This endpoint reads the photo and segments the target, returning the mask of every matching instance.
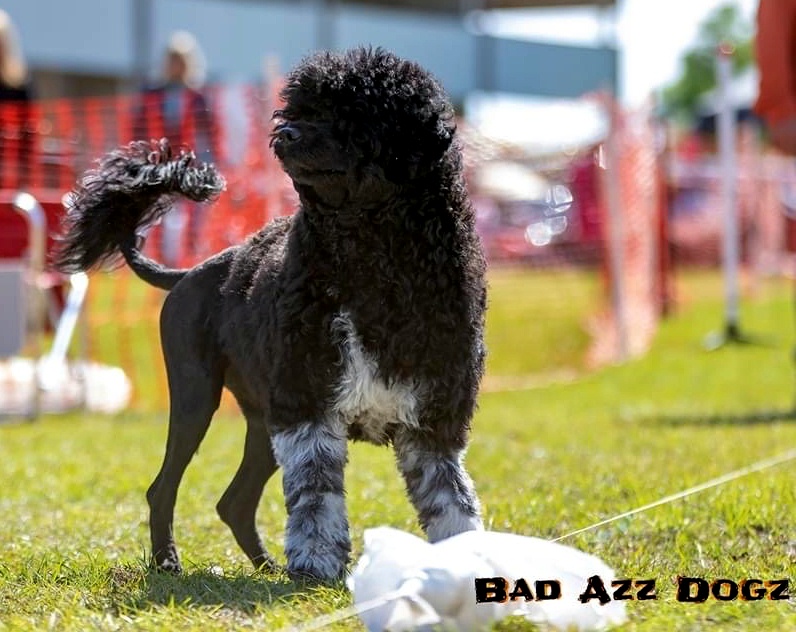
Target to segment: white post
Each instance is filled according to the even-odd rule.
[[[44,390],[53,389],[59,376],[63,374],[66,364],[67,353],[84,303],[89,283],[88,276],[84,273],[77,273],[70,276],[70,290],[67,296],[67,300],[56,330],[51,350],[42,360],[40,370],[41,385]]]
[[[28,246],[29,254],[29,277],[28,281],[33,303],[32,328],[33,351],[36,357],[35,368],[35,382],[29,418],[33,419],[39,416],[41,405],[41,390],[42,384],[39,359],[41,355],[41,338],[44,327],[46,315],[46,298],[41,283],[45,266],[46,252],[46,216],[43,209],[37,200],[31,195],[25,192],[15,194],[12,203],[14,210],[25,218],[28,228],[29,242]]]
[[[737,134],[735,112],[731,94],[733,48],[727,44],[718,48],[716,60],[719,95],[718,130],[718,146],[720,159],[722,212],[724,217],[723,264],[725,291],[725,339],[735,340],[739,339],[739,278],[740,258],[739,225],[737,195]]]

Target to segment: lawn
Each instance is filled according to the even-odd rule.
[[[485,389],[475,423],[467,465],[478,487],[489,528],[553,538],[795,447],[796,426],[790,418],[762,414],[789,410],[795,393],[790,351],[794,336],[790,285],[781,281],[760,282],[745,294],[741,320],[744,331],[760,336],[765,345],[731,345],[713,353],[702,350],[703,336],[722,325],[720,276],[694,272],[678,278],[679,311],[662,326],[650,354],[627,364],[586,373],[581,362],[588,341],[583,326],[601,287],[594,277],[578,273],[493,272],[489,332],[491,385],[509,376],[537,376],[528,389]],[[350,597],[342,587],[302,588],[280,575],[254,575],[225,527],[215,515],[214,506],[236,469],[242,448],[243,424],[226,409],[212,426],[200,452],[187,472],[176,510],[175,532],[187,570],[181,578],[147,572],[148,538],[144,492],[160,464],[165,434],[163,415],[144,408],[112,419],[75,414],[48,418],[38,423],[0,426],[0,516],[0,629],[101,630],[278,630],[350,604]],[[675,598],[675,577],[788,579],[796,584],[796,509],[795,462],[790,462],[564,540],[569,544],[602,557],[624,577],[657,578],[658,600],[628,603],[630,621],[622,630],[796,629],[795,601],[679,603]],[[420,533],[388,450],[355,444],[347,473],[348,499],[355,557],[361,550],[363,528],[384,524]],[[269,549],[281,557],[284,519],[279,475],[268,484],[258,519]],[[350,620],[331,629],[362,629]]]

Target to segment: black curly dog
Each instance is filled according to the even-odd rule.
[[[110,153],[85,175],[71,197],[58,265],[68,271],[89,269],[120,254],[144,281],[168,291],[161,315],[161,334],[171,400],[168,436],[163,466],[148,491],[153,557],[158,569],[181,570],[172,531],[173,511],[180,479],[207,430],[225,385],[234,394],[248,422],[242,463],[216,509],[255,566],[274,565],[257,532],[254,515],[266,481],[281,465],[287,514],[286,541],[287,571],[293,575],[335,580],[344,574],[351,549],[344,495],[344,472],[349,437],[394,446],[400,471],[425,533],[433,541],[482,527],[477,496],[462,463],[484,362],[485,265],[464,183],[452,108],[439,83],[420,67],[382,50],[359,49],[340,55],[322,52],[303,61],[287,78],[282,94],[286,107],[276,112],[272,146],[300,197],[300,207],[293,217],[274,220],[239,246],[229,248],[190,270],[170,270],[140,254],[135,234],[167,212],[174,195],[204,201],[218,195],[225,183],[212,166],[198,165],[191,154],[173,155],[166,144],[137,143]]]

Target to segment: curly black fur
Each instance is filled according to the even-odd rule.
[[[431,540],[481,526],[477,498],[462,462],[484,363],[485,266],[462,176],[461,155],[451,106],[438,82],[418,65],[382,50],[357,49],[344,54],[320,53],[306,59],[288,76],[283,92],[285,107],[277,112],[272,147],[299,194],[300,207],[294,216],[273,221],[241,245],[226,250],[184,274],[166,270],[129,245],[137,227],[163,213],[162,193],[217,193],[220,181],[211,169],[193,171],[187,158],[145,161],[141,144],[105,159],[78,191],[61,263],[70,268],[87,268],[121,248],[127,261],[140,276],[163,287],[173,286],[161,314],[161,333],[171,395],[169,439],[163,466],[148,492],[154,561],[160,569],[180,570],[172,532],[173,507],[180,478],[209,425],[224,385],[235,394],[248,423],[242,464],[217,509],[255,566],[270,562],[254,525],[255,511],[266,480],[281,465],[288,518],[286,548],[289,572],[328,579],[343,575],[350,548],[343,493],[347,437],[392,444],[411,499]]]
[[[58,251],[55,262],[57,267],[67,272],[86,270],[113,260],[140,230],[158,221],[171,207],[174,197],[181,196],[199,202],[211,201],[219,195],[225,186],[224,180],[212,165],[197,164],[195,154],[183,150],[176,156],[166,139],[159,142],[135,142],[111,152],[99,161],[97,167],[85,173],[67,200],[67,209],[63,229],[62,248]]]

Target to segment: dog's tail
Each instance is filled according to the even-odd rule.
[[[84,271],[115,260],[120,254],[137,275],[148,283],[169,291],[188,271],[168,268],[144,256],[139,249],[138,234],[142,229],[154,223],[167,213],[176,197],[184,197],[197,202],[214,200],[225,187],[224,179],[212,165],[198,163],[193,153],[183,151],[175,155],[166,140],[157,143],[135,142],[112,151],[99,160],[97,167],[85,173],[67,199],[67,209],[60,246],[55,259],[56,266],[66,272]]]

